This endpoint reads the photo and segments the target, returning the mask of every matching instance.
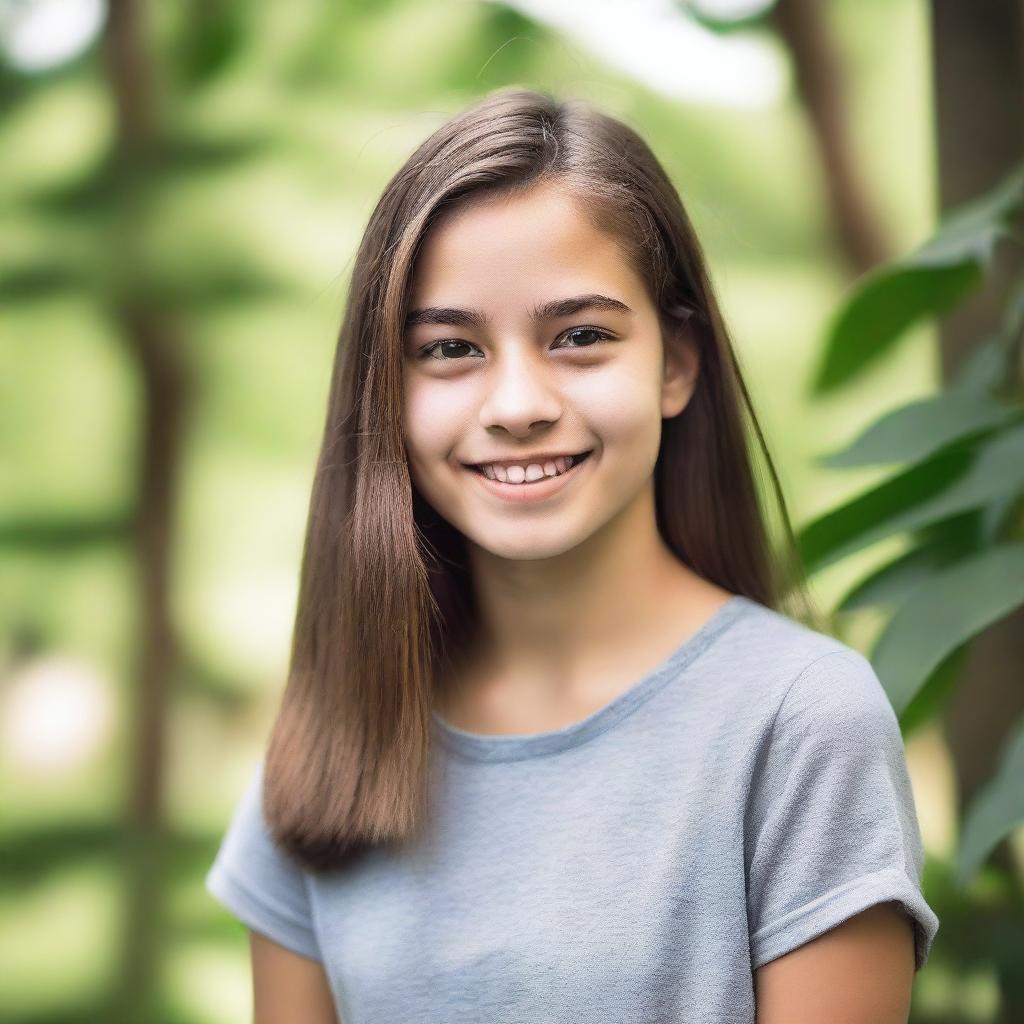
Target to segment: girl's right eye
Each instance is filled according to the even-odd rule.
[[[465,341],[455,340],[440,340],[426,346],[418,351],[418,358],[434,358],[440,361],[455,361],[443,355],[434,356],[433,352],[441,346],[465,346],[476,347]],[[451,353],[450,349],[448,351],[450,355],[458,355],[458,353]]]

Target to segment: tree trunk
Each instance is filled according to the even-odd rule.
[[[844,93],[844,68],[828,27],[826,6],[818,0],[779,0],[768,16],[789,51],[793,64],[796,88],[808,118],[822,169],[831,219],[844,257],[852,273],[858,276],[888,258],[890,246],[856,165],[848,128],[847,105]]]
[[[975,198],[997,184],[1024,156],[1024,20],[1018,0],[931,0],[933,66],[940,208],[942,212]],[[997,767],[999,751],[1011,728],[1024,716],[1024,687],[1020,686],[1024,657],[1024,610],[1017,610],[978,636],[967,650],[962,679],[945,711],[943,725],[955,770],[960,814]],[[999,327],[1011,284],[1024,270],[1019,247],[1001,246],[985,287],[943,320],[940,329],[943,380],[949,382],[972,347]],[[1007,965],[996,965],[1002,992],[1002,1020],[1024,1021],[1024,988]],[[1006,842],[999,845],[992,859],[1021,887],[1020,871]],[[1006,922],[1002,926],[1020,929],[1020,922]]]
[[[167,848],[164,817],[165,756],[171,682],[178,656],[169,607],[173,522],[182,440],[181,428],[189,390],[174,325],[154,294],[148,273],[143,224],[150,211],[149,188],[156,131],[151,69],[146,46],[142,0],[111,0],[103,42],[107,75],[116,111],[115,166],[119,196],[110,242],[117,255],[116,276],[108,303],[140,376],[143,407],[138,460],[139,487],[132,532],[137,577],[138,641],[129,684],[128,753],[123,862],[125,898],[119,976],[109,1019],[126,1022],[160,1019],[159,972],[164,946],[164,865]]]

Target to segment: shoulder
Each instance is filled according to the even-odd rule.
[[[874,713],[893,714],[890,702],[870,661],[860,652],[831,635],[820,632],[780,612],[746,599],[740,613],[714,646],[715,677],[737,710],[746,709],[768,726],[824,718],[855,716]]]
[[[837,640],[816,639],[780,626],[778,630],[798,639],[799,652],[760,702],[755,734],[749,737],[743,831],[754,966],[758,966],[795,948],[875,903],[897,901],[916,918],[917,964],[923,963],[938,921],[919,891],[924,854],[900,727],[894,709],[869,659]]]
[[[251,770],[243,791],[237,800],[218,853],[218,867],[254,888],[264,886],[287,885],[299,891],[306,883],[310,874],[291,857],[279,842],[269,826],[264,811],[264,765],[261,760]]]
[[[686,736],[685,743],[718,748],[747,776],[761,769],[767,750],[775,750],[775,760],[782,760],[799,743],[801,753],[816,743],[823,747],[851,744],[855,737],[873,736],[875,748],[883,745],[891,756],[896,754],[901,735],[890,701],[868,658],[839,640],[751,600],[743,599],[725,625],[683,670],[682,685],[670,691],[675,701],[670,723]]]
[[[889,786],[906,788],[905,750],[899,722],[891,702],[870,660],[851,646],[769,611],[756,631],[762,638],[775,637],[785,669],[771,672],[757,700],[750,701],[755,707],[750,749],[751,793],[769,797],[780,792],[831,792],[837,796],[863,785],[869,776],[890,779]]]
[[[862,735],[866,730],[899,736],[896,714],[882,683],[869,659],[859,651],[834,637],[817,632],[778,613],[768,611],[768,620],[762,627],[766,636],[774,634],[779,645],[788,652],[786,675],[778,679],[778,687],[772,695],[774,710],[773,730],[776,734],[795,729],[800,733],[817,728],[827,734]]]
[[[310,875],[280,848],[269,828],[262,809],[264,766],[261,760],[253,769],[237,802],[215,858],[206,876],[205,886],[209,893],[251,929],[258,931],[291,950],[309,958],[320,959],[312,922]]]
[[[853,649],[845,648],[816,658],[797,674],[782,696],[766,737],[766,743],[776,759],[782,758],[788,766],[804,765],[807,771],[859,773],[878,765],[903,775],[904,748],[898,720],[888,696],[868,659]]]

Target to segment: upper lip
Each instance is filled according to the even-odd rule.
[[[474,467],[488,465],[502,465],[508,463],[536,464],[540,465],[558,458],[585,454],[589,449],[582,450],[563,450],[520,456],[507,456],[491,459],[487,459],[465,464]]]

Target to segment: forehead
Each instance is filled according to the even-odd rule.
[[[626,293],[628,304],[641,303],[644,286],[626,260],[618,240],[594,227],[577,200],[557,185],[537,188],[522,196],[487,198],[445,215],[434,224],[421,246],[412,280],[410,306],[463,301],[479,307],[524,309],[557,295],[587,292]]]

